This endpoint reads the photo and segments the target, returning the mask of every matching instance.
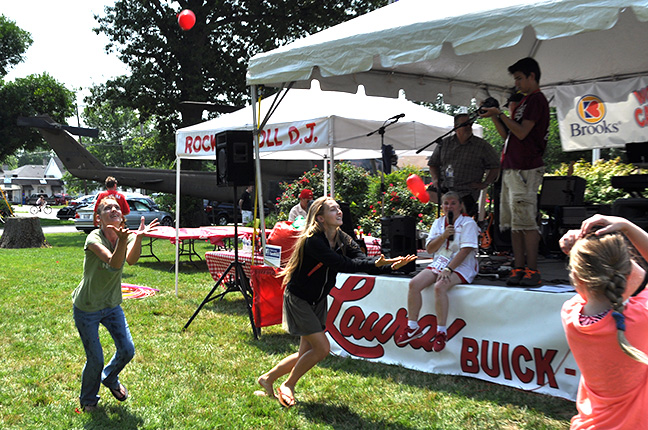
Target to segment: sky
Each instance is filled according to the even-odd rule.
[[[77,101],[82,109],[82,98],[89,94],[88,88],[95,84],[103,83],[112,77],[128,74],[129,70],[117,57],[115,53],[107,54],[104,48],[108,41],[107,36],[94,34],[92,28],[99,26],[92,14],[104,15],[104,6],[114,4],[114,0],[0,0],[0,13],[17,24],[21,28],[31,33],[33,43],[24,56],[25,61],[11,69],[4,79],[10,81],[33,74],[41,74],[46,72],[68,89],[77,93]]]

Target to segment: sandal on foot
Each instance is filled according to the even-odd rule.
[[[114,389],[115,388],[109,388],[109,389],[111,393],[117,400],[121,402],[125,401],[128,397],[128,391],[125,386],[124,387],[121,383],[118,388]],[[123,395],[122,392],[122,388],[123,390]]]
[[[281,386],[279,389],[277,389],[275,394],[279,402],[282,406],[286,408],[290,408],[295,405],[296,402],[294,398],[291,394],[286,393],[283,391]]]

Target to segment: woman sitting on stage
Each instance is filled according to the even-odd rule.
[[[561,316],[568,343],[581,372],[577,401],[578,414],[571,419],[571,429],[605,428],[610,429],[645,429],[648,403],[648,357],[645,353],[648,349],[648,291],[644,290],[647,279],[645,270],[638,265],[631,254],[626,237],[644,258],[648,258],[648,234],[632,223],[622,218],[597,215],[583,222],[581,230],[568,232],[560,241],[562,249],[570,255],[571,281],[578,294],[563,305]]]
[[[334,199],[327,197],[321,197],[314,201],[309,209],[303,234],[299,237],[292,255],[285,269],[281,273],[285,287],[283,307],[283,323],[289,334],[301,336],[298,351],[286,357],[268,372],[259,377],[257,381],[264,389],[260,394],[278,398],[282,406],[290,407],[295,404],[294,389],[297,382],[304,374],[329,354],[330,346],[324,330],[327,316],[327,296],[335,284],[337,272],[364,272],[376,274],[398,269],[416,259],[415,255],[386,259],[381,255],[377,257],[366,257],[352,238],[340,229],[343,223],[343,213]],[[278,378],[289,373],[287,380],[274,393],[273,384]]]
[[[419,313],[422,306],[422,290],[434,284],[437,331],[434,339],[433,350],[439,352],[444,349],[447,339],[447,320],[449,305],[448,291],[456,284],[472,282],[479,270],[476,254],[478,246],[478,226],[472,218],[463,214],[463,205],[458,194],[454,192],[448,192],[442,196],[442,207],[445,215],[435,220],[431,228],[427,239],[426,248],[427,252],[434,255],[434,260],[427,268],[416,275],[409,283],[408,298],[408,325],[397,337],[395,343],[399,346],[403,346],[413,340],[423,336],[423,330],[418,323]]]

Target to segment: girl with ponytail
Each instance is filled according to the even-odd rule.
[[[581,231],[570,231],[561,240],[562,249],[569,252],[570,278],[578,294],[563,305],[561,317],[569,345],[581,372],[577,401],[578,414],[572,418],[571,429],[648,429],[648,355],[648,291],[644,290],[647,279],[646,272],[636,261],[648,257],[648,233],[624,218],[597,215],[583,222]],[[627,239],[642,257],[633,257]]]

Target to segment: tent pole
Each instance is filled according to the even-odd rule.
[[[265,231],[265,220],[264,205],[261,172],[259,142],[259,132],[257,118],[257,85],[251,85],[252,113],[253,121],[252,121],[254,152],[255,157],[256,187],[257,194],[260,219],[261,234],[260,235],[262,249],[265,253],[266,240]]]
[[[178,296],[178,284],[179,262],[179,240],[180,198],[180,186],[181,158],[177,156],[176,161],[176,196],[175,239],[175,292],[177,298]]]
[[[329,149],[329,153],[330,167],[329,171],[330,179],[330,194],[331,198],[335,198],[334,187],[334,168],[335,164],[334,155],[334,148],[331,146]]]
[[[592,149],[592,164],[593,164],[598,160],[601,158],[601,153],[600,148],[596,148]]]
[[[323,158],[323,194],[324,196],[328,196],[328,155],[325,154]]]

